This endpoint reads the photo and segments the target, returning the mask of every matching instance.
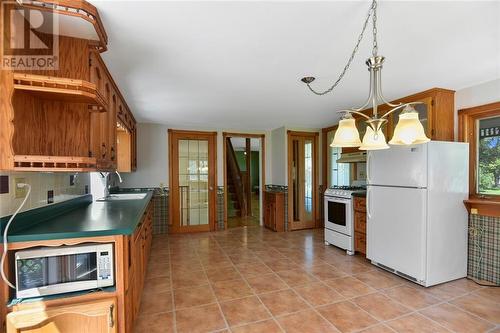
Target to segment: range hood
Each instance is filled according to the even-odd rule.
[[[342,153],[340,157],[336,162],[339,163],[353,163],[366,162],[366,152],[356,152],[352,153]]]

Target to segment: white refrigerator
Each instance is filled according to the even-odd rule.
[[[463,202],[468,196],[468,143],[430,141],[425,144],[410,146],[393,146],[389,149],[369,152],[367,159],[367,257],[374,264],[424,286],[430,286],[467,276],[467,250],[468,214]]]

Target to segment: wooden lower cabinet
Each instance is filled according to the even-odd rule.
[[[140,224],[137,228],[134,234],[129,237],[133,237],[130,242],[131,246],[130,253],[132,266],[130,270],[128,285],[127,296],[130,302],[127,306],[126,316],[127,328],[127,332],[133,332],[133,322],[137,317],[139,313],[141,303],[141,299],[147,270],[148,260],[150,254],[153,234],[153,204],[151,202],[146,211]]]
[[[7,315],[7,333],[94,333],[111,333],[118,332],[117,326],[117,302],[115,298],[101,300],[55,307],[43,307],[12,312]]]
[[[355,230],[354,237],[354,241],[355,251],[366,255],[366,197],[354,197],[354,232]]]
[[[274,231],[280,232],[285,231],[284,226],[285,219],[284,216],[284,193],[280,192],[274,192],[264,191],[264,226]]]

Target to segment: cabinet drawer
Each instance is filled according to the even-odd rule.
[[[366,212],[366,198],[364,197],[354,197],[354,210],[364,212]]]
[[[81,303],[50,307],[42,307],[12,312],[8,314],[6,323],[8,332],[38,333],[43,332],[65,332],[72,333],[81,332],[104,333],[117,333],[117,302],[115,298],[110,298]]]
[[[361,253],[366,254],[366,235],[363,233],[355,232],[355,251],[357,251]]]
[[[366,213],[364,212],[354,211],[354,225],[355,231],[366,233]]]

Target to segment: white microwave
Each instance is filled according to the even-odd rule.
[[[44,296],[114,286],[114,255],[113,244],[103,244],[91,243],[86,245],[51,247],[46,247],[17,251],[15,255],[16,293],[17,298],[24,298]]]

